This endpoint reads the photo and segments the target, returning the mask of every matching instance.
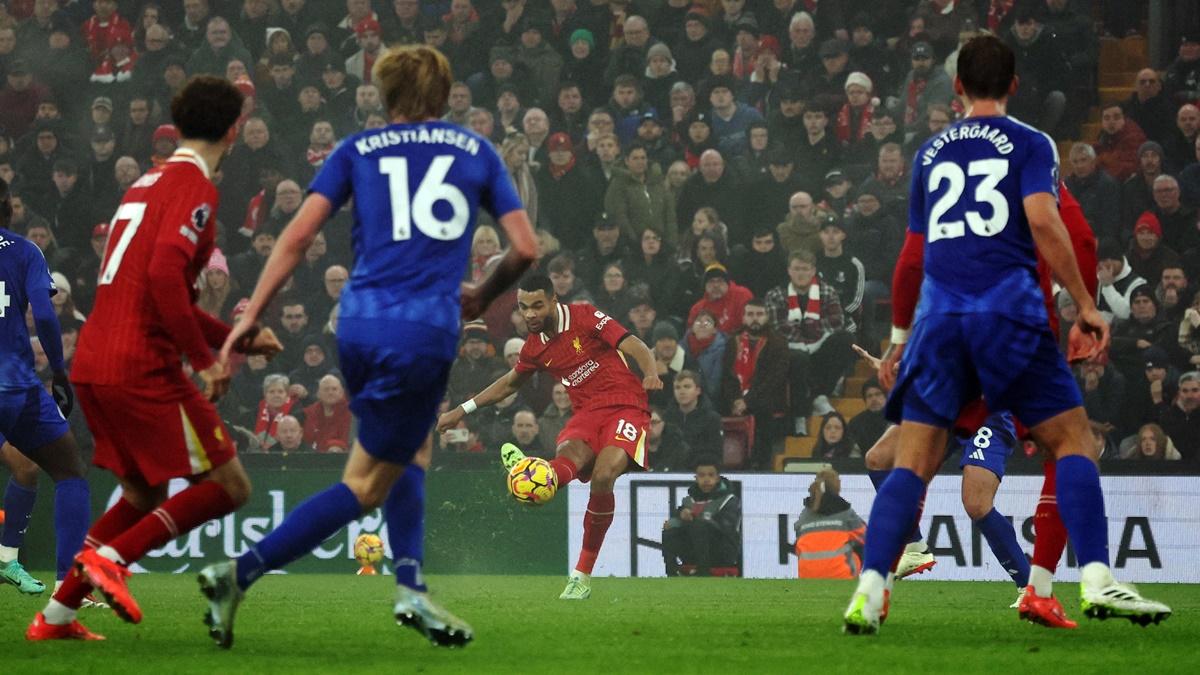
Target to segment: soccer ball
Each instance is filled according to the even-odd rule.
[[[557,477],[552,467],[548,461],[537,457],[526,457],[518,462],[510,471],[507,478],[508,489],[514,498],[523,503],[531,505],[541,505],[552,499],[556,493],[557,487]]]
[[[368,566],[380,562],[384,556],[384,545],[380,537],[375,534],[366,533],[358,536],[354,545],[354,555],[357,562],[362,566]]]

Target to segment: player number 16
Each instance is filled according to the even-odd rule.
[[[442,155],[434,157],[414,194],[409,193],[409,174],[408,159],[403,157],[380,157],[380,170],[388,179],[392,213],[393,241],[405,241],[411,238],[413,225],[429,238],[445,241],[455,240],[462,236],[468,224],[470,207],[464,194],[455,186],[444,181],[455,159],[452,155]],[[434,205],[439,201],[446,201],[453,211],[448,220],[441,220],[434,213]]]

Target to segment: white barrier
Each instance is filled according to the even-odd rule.
[[[1103,480],[1109,524],[1111,562],[1123,582],[1200,582],[1200,482],[1194,477],[1104,476]],[[637,474],[620,479],[616,487],[616,514],[593,574],[600,576],[663,576],[665,571],[660,548],[662,525],[673,505],[678,506],[692,480],[691,474]],[[743,576],[755,578],[787,578],[796,576],[796,559],[790,548],[795,539],[793,525],[802,508],[813,474],[735,474],[728,477],[739,486],[743,505]],[[959,476],[940,476],[930,485],[921,530],[939,558],[936,569],[918,578],[936,580],[1004,580],[1008,578],[961,507]],[[1032,552],[1032,517],[1043,480],[1036,476],[1010,476],[1003,481],[994,505],[1018,525],[1018,537],[1027,552]],[[588,499],[589,485],[574,483],[568,487],[570,560],[572,566],[582,543],[582,518]],[[842,495],[866,521],[875,492],[866,476],[842,476]],[[1060,565],[1058,579],[1078,580],[1078,570],[1071,563]]]

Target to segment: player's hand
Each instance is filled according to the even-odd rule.
[[[255,325],[255,320],[250,318],[244,314],[234,325],[221,348],[218,359],[218,361],[227,362],[236,345],[243,341],[247,335],[251,335],[251,341],[261,330]]]
[[[738,399],[733,402],[731,409],[732,416],[739,416],[744,415],[747,409],[747,406],[744,399]]]
[[[1093,305],[1085,310],[1081,308],[1076,323],[1083,332],[1091,335],[1097,342],[1096,352],[1101,353],[1108,349],[1110,342],[1110,327],[1098,309]]]
[[[73,409],[74,403],[74,396],[73,391],[68,379],[66,372],[56,372],[53,376],[51,390],[52,397],[62,414],[64,418],[69,417]]]
[[[283,345],[271,328],[265,327],[252,326],[250,330],[244,335],[239,340],[234,346],[235,350],[241,353],[249,355],[261,355],[271,359],[283,350]]]
[[[204,384],[203,393],[206,399],[212,402],[216,402],[228,391],[231,377],[225,360],[221,359],[198,373]]]
[[[882,360],[877,370],[877,377],[882,387],[887,390],[891,390],[895,386],[897,374],[905,345],[904,343],[890,345]]]
[[[663,389],[663,382],[657,373],[652,373],[645,376],[643,380],[643,386],[646,391],[655,391]]]
[[[479,318],[487,308],[487,299],[483,297],[482,291],[480,286],[464,283],[461,285],[461,313],[463,321],[470,321]]]
[[[852,346],[853,351],[861,358],[868,362],[872,369],[878,371],[882,363],[881,359],[872,355],[864,348],[854,343]]]
[[[436,429],[438,433],[443,433],[450,429],[455,428],[465,415],[465,413],[461,406],[457,406],[439,416]]]

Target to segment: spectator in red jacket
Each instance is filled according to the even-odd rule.
[[[117,13],[117,0],[96,0],[93,4],[95,14],[82,25],[81,32],[87,43],[93,62],[99,62],[105,57],[112,46],[119,42],[129,45],[133,45],[133,33],[131,25]]]
[[[1102,130],[1098,140],[1094,145],[1099,166],[1118,182],[1123,182],[1138,169],[1138,149],[1146,140],[1145,135],[1136,123],[1126,118],[1120,103],[1112,103],[1102,108],[1101,119]]]
[[[318,402],[304,409],[304,441],[313,445],[317,452],[346,451],[351,429],[352,418],[344,387],[338,377],[332,374],[322,377],[319,382],[317,396]]]
[[[746,288],[730,280],[726,267],[718,262],[706,266],[704,277],[704,296],[693,305],[688,315],[688,324],[692,323],[701,310],[708,309],[717,317],[719,331],[730,335],[741,328],[745,304],[752,298],[752,293]]]

